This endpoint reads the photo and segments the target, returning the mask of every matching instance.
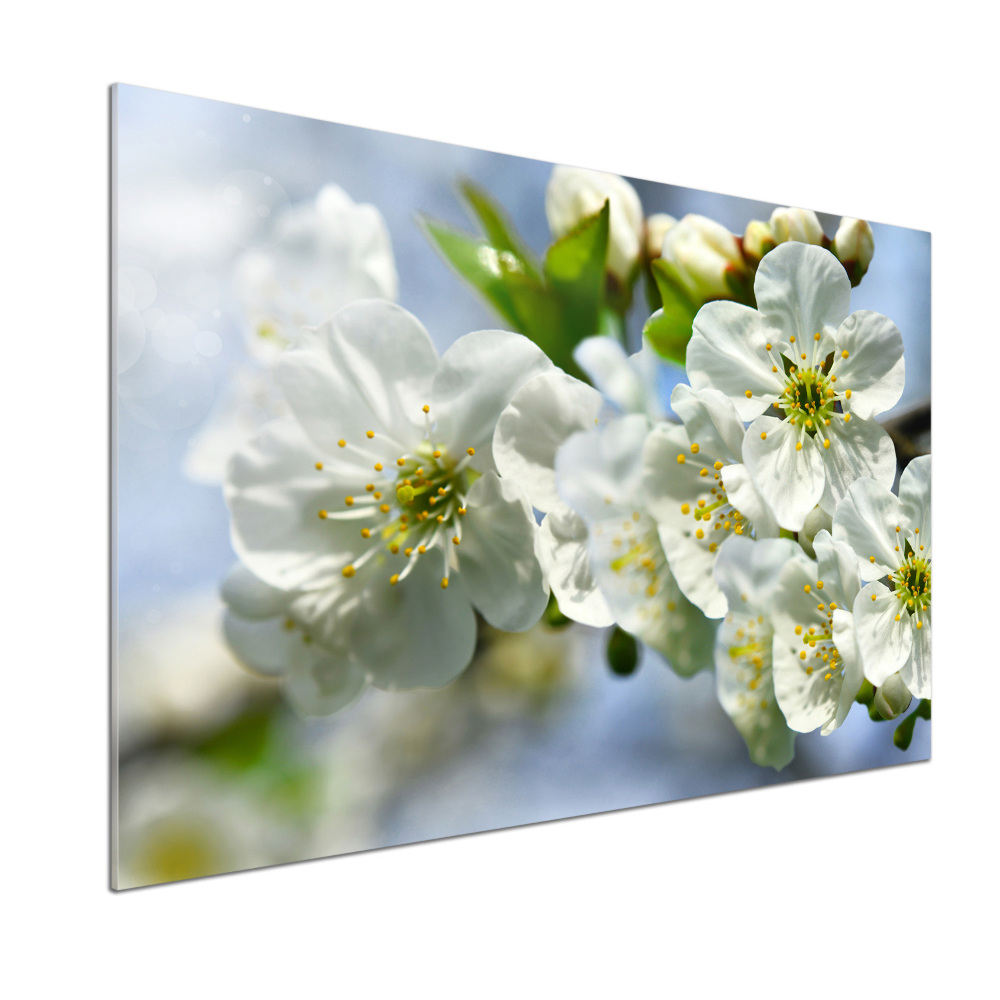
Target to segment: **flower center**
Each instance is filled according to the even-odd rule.
[[[918,616],[931,606],[931,566],[930,561],[911,552],[901,566],[891,578],[894,586],[894,592],[909,614]]]
[[[772,635],[770,627],[762,615],[745,618],[745,623],[735,627],[735,643],[729,646],[728,653],[733,663],[735,680],[746,690],[739,692],[737,700],[740,708],[745,710],[764,709],[768,707],[767,696],[770,690],[763,673],[772,666],[771,643]],[[736,625],[735,617],[731,612],[726,620],[729,625]],[[763,688],[764,697],[758,693]]]
[[[799,368],[792,364],[786,377],[785,387],[776,405],[784,411],[785,417],[796,427],[813,436],[818,432],[820,426],[828,426],[833,415],[837,412],[836,391],[829,378],[820,368]]]
[[[317,512],[322,520],[361,520],[360,536],[370,543],[359,557],[342,568],[344,578],[352,578],[362,566],[375,559],[380,565],[398,558],[399,564],[390,575],[389,584],[395,586],[409,575],[420,558],[436,548],[443,557],[442,589],[448,587],[450,571],[455,560],[452,552],[462,541],[461,519],[467,512],[466,497],[472,485],[481,474],[470,465],[476,448],[468,447],[464,456],[455,456],[442,444],[434,444],[428,415],[429,407],[425,406],[425,438],[411,453],[374,463],[372,480],[344,498],[345,510],[333,512],[324,509]],[[368,458],[375,456],[371,449],[390,444],[371,431],[366,431],[364,445],[354,445],[341,438],[338,444]],[[325,465],[317,461],[316,469],[322,473]]]
[[[729,532],[753,537],[753,526],[749,519],[731,504],[725,489],[722,474],[724,463],[717,460],[711,466],[703,464],[698,473],[698,482],[704,482],[704,488],[694,499],[692,503],[683,503],[680,509],[682,515],[692,517],[696,525],[688,533],[706,544],[710,552],[714,553]],[[698,456],[702,450],[696,442],[690,447],[693,455]],[[682,454],[677,456],[678,463],[684,465],[689,460]],[[714,532],[723,532],[719,536]]]

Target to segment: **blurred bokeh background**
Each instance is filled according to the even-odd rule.
[[[186,477],[183,463],[194,439],[246,362],[246,324],[231,287],[234,262],[248,248],[267,246],[272,218],[332,182],[379,209],[388,224],[399,277],[399,302],[422,320],[441,350],[468,331],[499,326],[498,320],[437,256],[416,224],[418,212],[472,230],[455,195],[456,179],[471,177],[503,204],[530,246],[540,254],[550,240],[543,207],[548,163],[122,85],[117,90],[117,464],[117,598],[120,886],[127,887],[701,795],[928,758],[931,726],[921,722],[908,752],[892,746],[892,723],[874,724],[859,705],[833,737],[799,736],[795,761],[779,774],[750,764],[743,741],[718,705],[709,672],[684,682],[647,651],[635,675],[619,679],[603,663],[603,634],[577,627],[493,637],[467,673],[443,691],[388,694],[374,690],[332,718],[303,720],[286,707],[275,683],[250,676],[237,666],[220,637],[217,586],[233,559],[221,489]],[[851,305],[888,314],[903,332],[908,379],[897,413],[930,399],[930,235],[872,221],[876,256]],[[775,205],[633,179],[647,213],[705,213],[740,234],[752,218],[767,219]],[[634,347],[645,316],[638,302],[630,319]],[[838,219],[819,213],[830,237]]]

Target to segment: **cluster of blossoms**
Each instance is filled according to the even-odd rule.
[[[531,629],[553,599],[565,617],[595,627],[615,625],[657,651],[683,677],[714,667],[719,699],[759,764],[781,768],[793,758],[795,733],[840,727],[867,679],[886,718],[930,695],[930,458],[911,461],[893,494],[897,460],[890,437],[875,419],[899,401],[904,381],[903,339],[891,320],[868,310],[849,312],[851,287],[872,257],[868,224],[846,219],[831,242],[810,213],[782,209],[739,239],[701,217],[646,219],[624,180],[557,169],[545,204],[554,233],[610,203],[609,275],[626,282],[656,240],[661,254],[703,299],[687,349],[687,380],[664,399],[660,359],[648,345],[631,358],[611,336],[585,338],[573,356],[592,384],[567,375],[524,335],[496,330],[468,333],[439,357],[420,321],[389,301],[368,299],[343,307],[332,319],[298,334],[273,367],[288,410],[238,451],[229,466],[225,489],[239,563],[224,584],[227,639],[242,660],[260,672],[287,675],[290,695],[303,711],[326,715],[352,702],[369,684],[385,689],[442,686],[466,669],[476,649],[477,614],[498,630]],[[728,292],[749,281],[755,308]]]

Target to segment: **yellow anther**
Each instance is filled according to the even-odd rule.
[[[368,430],[367,432],[366,430],[366,437],[369,439],[373,439],[376,433],[372,430]]]
[[[711,544],[710,542],[709,549],[710,553],[714,553],[718,547],[716,543],[712,542]]]
[[[390,504],[380,504],[380,511],[383,513],[388,513],[390,510]]]
[[[874,564],[875,562],[875,558],[874,556],[870,556],[870,563]]]
[[[438,515],[436,518],[437,523],[443,523],[444,519],[444,515]]]
[[[702,508],[706,505],[706,501],[703,499],[699,499],[697,503],[698,508]]]
[[[901,531],[901,527],[897,525],[895,528],[895,532],[898,533]]]
[[[797,635],[801,635],[803,630],[802,626],[800,625],[795,627],[795,634]]]
[[[682,454],[678,454],[677,457],[677,462],[680,464],[684,464],[686,460],[685,456]]]
[[[426,551],[426,547],[425,545],[422,545],[418,546],[418,553],[423,555]]]
[[[790,343],[794,344],[795,343],[795,339],[794,335],[789,338],[790,339]]]
[[[681,512],[683,515],[687,515],[691,509],[689,504],[685,503],[681,505]]]
[[[339,439],[338,442],[338,446],[342,448],[346,447],[346,440],[344,439]]]
[[[805,584],[804,587],[804,592],[806,593],[810,593],[812,588],[810,584]]]
[[[432,456],[436,459],[440,458],[441,454],[440,450],[435,450],[432,452]]]
[[[342,571],[342,575],[346,578],[350,578],[354,576],[356,571],[354,566],[349,564],[343,567]]]
[[[721,470],[724,464],[720,461],[716,461],[713,466],[713,468],[717,471]]]
[[[877,597],[877,595],[873,593],[871,596],[871,600],[874,602],[876,601]]]
[[[361,528],[361,536],[366,539],[370,538],[371,533],[370,529],[366,528]]]
[[[849,351],[845,350],[843,350],[841,354],[841,355],[843,359],[847,359],[849,356]]]
[[[699,539],[703,539],[704,537],[704,533],[703,529],[699,528],[695,533],[697,538]]]
[[[899,614],[898,613],[895,617],[895,621],[898,622],[900,621],[901,615]]]
[[[699,476],[702,477],[707,477],[708,475],[708,469],[703,467],[699,472]]]
[[[697,454],[700,449],[699,443],[693,443],[690,445],[690,449],[693,454]]]
[[[822,333],[818,332],[814,334],[814,340],[818,342],[821,338],[821,334]]]
[[[322,462],[316,462],[315,465],[315,469],[319,471],[322,471],[323,467],[324,467]]]
[[[751,390],[750,391],[749,389],[745,391],[745,395],[747,399],[752,398],[753,394]]]
[[[393,574],[390,578],[390,585],[395,586],[399,581],[399,574]]]
[[[802,447],[802,445],[801,441],[797,442],[796,443],[796,447],[795,445],[797,451],[801,451]]]
[[[845,398],[850,399],[852,395],[852,391],[849,389],[845,391]]]
[[[772,349],[772,345],[771,343],[767,343],[766,346],[766,350],[769,351]]]
[[[326,519],[328,516],[328,512],[325,510],[320,510],[318,513],[319,518],[322,519]]]
[[[779,370],[778,369],[777,366],[772,365],[772,372],[775,373]]]
[[[345,499],[345,504],[349,507],[354,505],[354,498],[351,496],[347,496]]]
[[[817,610],[821,611],[825,611],[825,606],[822,602],[817,605]]]
[[[453,536],[452,539],[453,544],[457,546],[458,545],[460,544],[460,538],[457,536]]]
[[[397,466],[402,467],[405,463],[405,459],[403,458],[398,458],[396,462]]]
[[[429,413],[429,405],[425,404],[422,408],[422,410],[425,414]]]
[[[831,443],[829,438],[825,438],[823,444],[823,448],[828,449],[829,448]]]
[[[799,653],[800,659],[805,660],[807,656],[806,650],[804,650]]]
[[[802,360],[806,360],[807,356],[804,352],[800,356]]]
[[[922,626],[922,621],[917,621],[916,624],[916,628],[921,630]]]
[[[767,432],[761,432],[760,436],[761,440],[766,440],[767,436]]]
[[[394,542],[394,543],[390,544],[389,549],[392,554],[398,554],[399,550],[399,544]]]
[[[461,515],[465,515],[467,512],[467,508],[463,507],[459,507],[461,508],[458,508],[458,514]]]
[[[470,447],[466,449],[467,453],[467,455],[472,456],[474,456],[476,452],[474,447]]]
[[[824,676],[824,680],[829,680],[833,677],[832,673],[826,673]]]
[[[379,501],[382,497],[382,493],[376,490],[373,494],[373,498]]]
[[[831,601],[829,604],[829,609],[832,610],[836,610],[838,606],[836,602]]]
[[[375,463],[373,467],[375,471],[382,471],[383,467],[382,463]]]
[[[654,584],[650,584],[646,589],[646,593],[648,597],[653,597],[657,594],[657,589]]]
[[[447,577],[443,577],[441,581],[441,589],[447,589],[449,585],[449,580]]]
[[[851,414],[847,412],[844,416],[845,423],[850,422],[851,418]]]
[[[375,488],[373,484],[369,483],[368,485],[367,483],[365,488],[367,492],[373,492]]]

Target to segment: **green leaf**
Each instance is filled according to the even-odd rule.
[[[660,293],[662,308],[651,316],[644,328],[643,333],[657,353],[667,360],[683,365],[685,361],[687,344],[691,337],[693,321],[699,307],[675,281],[667,264],[658,259],[652,262],[651,269]]]
[[[544,273],[547,288],[556,294],[563,306],[563,337],[569,340],[572,347],[585,338],[597,334],[605,287],[605,271],[609,231],[609,203],[607,200],[599,212],[582,220],[579,224],[549,247],[544,261]]]
[[[573,358],[573,349],[576,343],[567,332],[565,305],[558,296],[525,276],[508,275],[504,283],[520,319],[518,329],[537,345],[551,361],[576,378],[585,379],[584,373],[578,368]]]
[[[217,765],[237,771],[246,770],[257,765],[263,760],[270,740],[274,710],[271,706],[263,708],[253,708],[236,717],[224,727],[195,748],[198,753]]]
[[[515,329],[521,329],[519,317],[506,285],[507,275],[515,274],[525,278],[524,264],[509,251],[499,250],[482,238],[475,238],[429,219],[423,218],[421,224],[428,237],[445,260],[459,276],[471,284],[504,319]]]
[[[524,266],[524,273],[530,277],[538,278],[539,274],[537,263],[504,211],[491,197],[486,191],[470,180],[464,179],[459,183],[459,188],[471,211],[482,227],[488,242],[499,251],[506,251],[518,257]]]

